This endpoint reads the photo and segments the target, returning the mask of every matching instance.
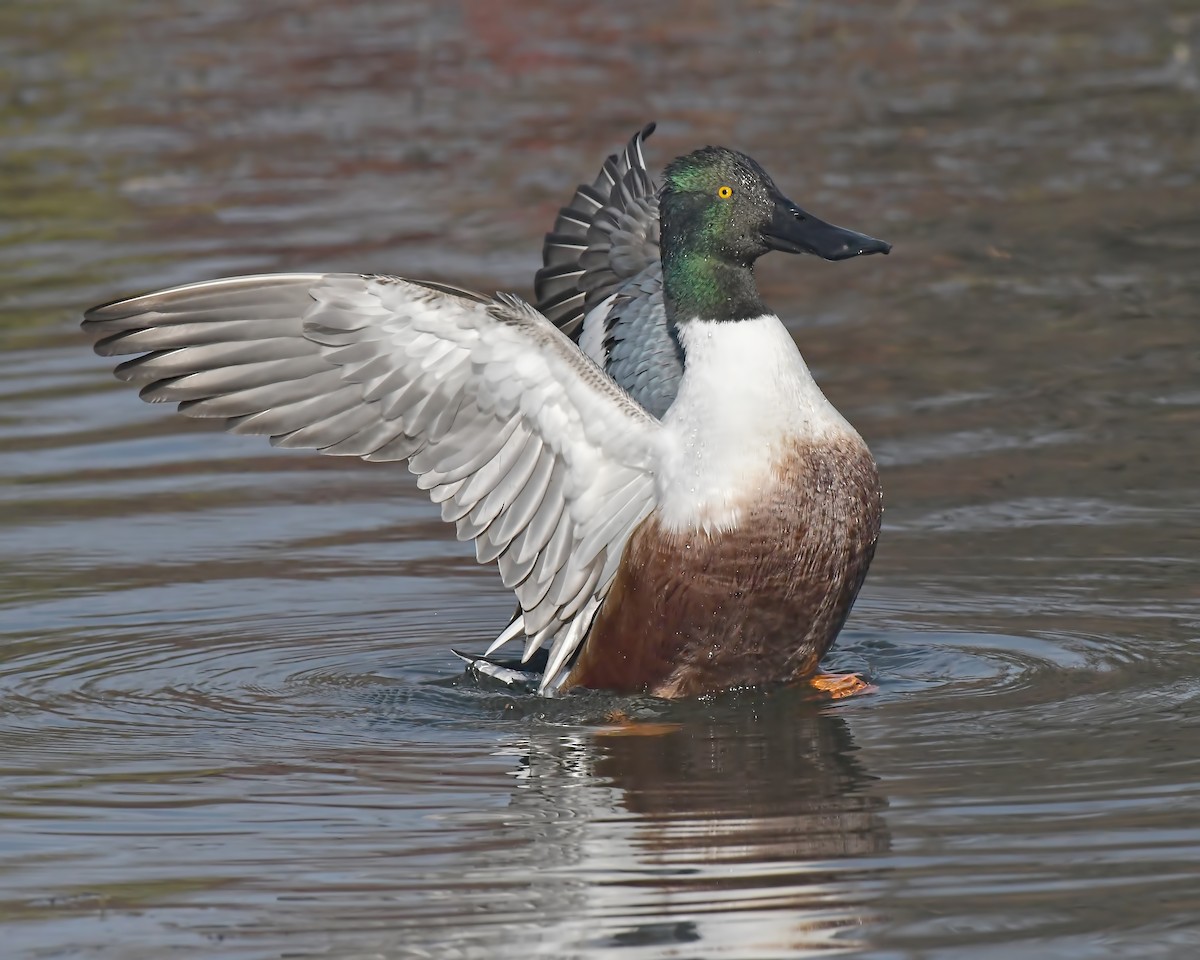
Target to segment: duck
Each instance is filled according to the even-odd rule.
[[[654,125],[642,128],[558,214],[534,282],[535,305],[507,292],[489,296],[440,282],[374,274],[324,273],[265,274],[201,281],[94,306],[81,324],[100,357],[127,357],[113,371],[151,403],[176,403],[184,417],[216,420],[232,433],[265,435],[277,446],[385,463],[403,462],[481,564],[495,563],[518,611],[481,658],[462,655],[475,669],[504,680],[522,677],[547,698],[584,688],[673,699],[706,696],[734,688],[806,683],[837,697],[863,688],[861,677],[820,675],[819,663],[838,635],[864,582],[879,537],[883,505],[878,468],[864,440],[821,392],[785,324],[763,301],[754,278],[755,261],[772,250],[836,261],[891,251],[890,243],[820,220],[786,197],[756,160],[729,147],[705,146],[670,161],[657,185],[647,172],[643,147]],[[523,642],[519,660],[503,661],[496,651]]]

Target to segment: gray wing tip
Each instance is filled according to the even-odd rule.
[[[92,306],[84,311],[81,326],[86,330],[95,325],[114,319],[122,319],[129,316],[129,310],[123,309],[130,301],[127,297]]]
[[[193,297],[214,293],[230,293],[246,289],[263,290],[282,287],[313,284],[338,275],[325,273],[275,273],[247,275],[198,281],[105,302],[85,309],[81,324],[86,330],[95,325],[141,315],[159,307],[183,303]]]

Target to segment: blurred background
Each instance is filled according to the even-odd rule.
[[[1200,459],[1200,8],[1194,0],[878,0],[726,3],[364,2],[7,0],[0,12],[0,912],[8,957],[789,957],[836,951],[872,958],[1194,957],[1200,949],[1195,796],[1200,785]],[[225,436],[140,403],[91,352],[76,325],[87,305],[181,282],[257,271],[383,271],[529,295],[544,233],[576,185],[650,119],[649,166],[712,142],[753,154],[787,194],[820,216],[893,242],[893,255],[840,263],[767,256],[758,270],[766,299],[788,322],[823,388],[877,452],[886,492],[885,530],[871,575],[829,667],[868,672],[879,692],[834,706],[778,690],[672,705],[585,694],[549,704],[464,683],[449,647],[480,650],[504,623],[512,600],[442,524],[403,470],[272,450],[259,440]]]

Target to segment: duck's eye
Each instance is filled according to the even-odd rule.
[[[718,197],[722,199],[729,199],[732,195],[733,191],[731,187],[727,185],[723,185],[718,188],[717,193]]]

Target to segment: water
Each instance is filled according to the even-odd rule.
[[[43,3],[15,0],[0,10],[0,271],[0,918],[8,956],[37,958],[790,957],[835,953],[863,958],[1189,958],[1200,955],[1200,494],[1199,489],[1200,13],[1192,2],[903,2],[655,5],[427,4]],[[878,452],[888,501],[884,535],[867,587],[828,666],[869,672],[879,691],[834,705],[783,690],[672,704],[591,694],[544,702],[466,683],[449,648],[480,649],[504,621],[511,599],[449,534],[403,470],[271,450],[141,405],[89,351],[75,324],[84,305],[174,282],[269,269],[396,271],[482,288],[528,292],[542,233],[571,188],[647,119],[660,119],[651,164],[710,141],[748,149],[813,212],[894,242],[893,256],[832,265],[774,255],[760,269],[766,298],[788,318],[822,385]]]

